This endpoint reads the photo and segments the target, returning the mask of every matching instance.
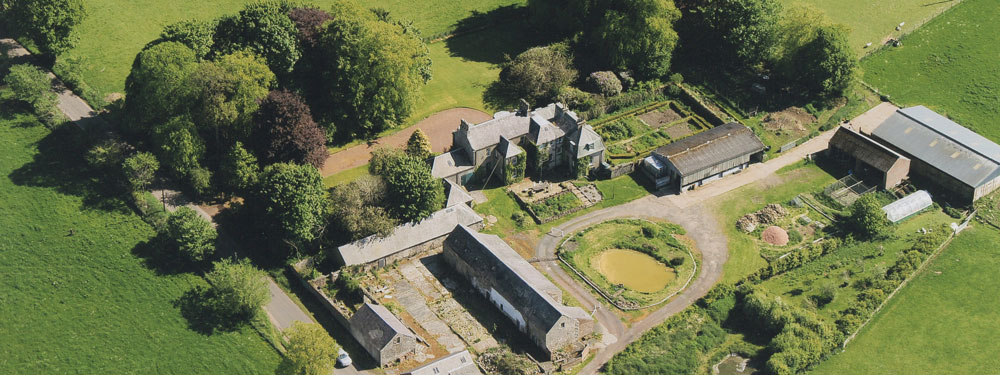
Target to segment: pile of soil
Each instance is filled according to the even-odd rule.
[[[788,244],[789,238],[787,232],[782,228],[775,226],[770,226],[763,231],[762,236],[762,240],[771,245],[783,246]]]
[[[806,132],[805,125],[813,123],[817,121],[816,117],[810,114],[803,109],[798,107],[790,107],[782,111],[769,114],[764,118],[762,124],[764,129],[779,134],[793,133],[796,134],[802,134]]]
[[[681,116],[666,106],[665,107],[637,116],[651,128],[657,128],[661,126],[681,119]]]

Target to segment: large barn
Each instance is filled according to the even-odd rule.
[[[956,199],[968,203],[975,201],[1000,187],[1000,145],[993,142],[923,106],[917,106],[899,110],[872,131],[872,137],[911,159],[911,176],[919,177],[941,187]]]
[[[761,141],[750,128],[736,122],[732,122],[691,136],[658,148],[643,161],[643,170],[656,184],[657,188],[671,186],[681,192],[691,190],[725,176],[742,171],[751,164],[762,161],[765,147]]]
[[[865,136],[846,127],[840,127],[834,134],[829,143],[829,154],[834,160],[846,161],[853,174],[876,185],[882,189],[890,189],[900,184],[908,176],[911,161],[897,152]]]

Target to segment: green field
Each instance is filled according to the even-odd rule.
[[[860,55],[869,52],[880,46],[888,37],[896,37],[911,32],[938,14],[959,2],[955,0],[835,0],[780,0],[787,7],[802,4],[821,10],[833,21],[848,26],[851,30],[849,37],[849,43]],[[905,22],[900,31],[894,30],[900,22]],[[873,43],[871,47],[865,48],[865,43]]]
[[[188,289],[207,285],[203,279],[191,274],[161,275],[146,266],[144,260],[134,254],[141,251],[155,232],[120,201],[104,198],[94,190],[102,183],[86,172],[74,141],[79,134],[71,125],[51,133],[30,116],[12,113],[12,101],[0,99],[0,274],[0,374],[102,374],[177,373],[182,374],[273,373],[279,362],[279,356],[251,327],[235,332],[204,335],[188,328],[188,323],[174,304]],[[7,90],[0,91],[0,98],[8,98]]]
[[[83,59],[82,71],[86,82],[103,95],[123,91],[125,79],[129,73],[135,55],[149,42],[157,38],[163,26],[185,19],[206,20],[238,12],[248,0],[222,0],[206,1],[178,0],[174,1],[140,0],[127,2],[108,0],[83,0],[89,16],[79,27],[80,42],[76,48],[69,52],[67,57],[78,57]],[[492,65],[501,60],[504,53],[518,53],[507,48],[512,41],[524,41],[518,36],[502,36],[494,38],[480,37],[476,39],[467,37],[456,43],[436,43],[431,46],[431,56],[434,62],[434,79],[424,90],[424,99],[412,117],[416,121],[438,110],[461,106],[483,109],[482,94],[486,84],[494,80],[499,71]],[[441,0],[406,1],[400,0],[372,0],[363,2],[366,6],[386,8],[395,16],[411,20],[427,36],[449,31],[461,20],[473,15],[475,11],[484,12],[503,6],[524,4],[524,0],[467,0],[460,2]],[[326,9],[332,4],[332,0],[315,0],[306,2]],[[464,52],[479,50],[479,56],[463,56]],[[490,57],[493,61],[486,61],[480,57]],[[523,28],[509,28],[516,31]]]
[[[1000,53],[1000,6],[993,0],[966,0],[962,4],[926,25],[903,40],[903,47],[889,49],[870,56],[863,61],[864,79],[903,106],[924,105],[944,115],[994,141],[1000,141],[1000,129],[995,122],[1000,110],[1000,67],[996,64]]]
[[[995,275],[1000,266],[1000,249],[996,246],[1000,233],[987,226],[975,226],[964,232],[894,298],[886,306],[843,352],[832,357],[817,367],[813,374],[994,374],[1000,366],[1000,339],[1000,312],[996,308],[996,290],[1000,289],[1000,280]]]
[[[725,263],[723,283],[733,283],[767,265],[766,261],[761,255],[761,250],[754,239],[736,228],[736,220],[746,214],[757,211],[770,203],[786,204],[799,193],[817,190],[834,181],[834,177],[814,164],[800,164],[777,172],[775,176],[732,191],[718,198],[714,208],[721,227],[723,227],[727,236],[730,259]]]

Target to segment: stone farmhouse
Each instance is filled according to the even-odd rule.
[[[361,345],[382,367],[394,362],[405,359],[416,352],[417,338],[399,319],[383,306],[366,303],[350,318],[348,327],[352,335]]]
[[[583,165],[589,171],[602,166],[605,149],[602,138],[573,112],[560,103],[554,103],[544,107],[531,110],[527,102],[522,101],[520,108],[515,112],[497,112],[493,119],[474,125],[462,120],[460,128],[453,133],[453,150],[431,159],[432,175],[464,186],[473,176],[475,171],[485,167],[484,174],[502,176],[506,166],[528,153],[538,161],[533,164],[540,173],[556,171],[574,171],[578,164]]]
[[[487,298],[543,351],[550,355],[579,343],[583,337],[594,331],[594,320],[588,313],[578,307],[569,307],[562,304],[562,291],[497,236],[482,234],[460,224],[444,241],[444,259],[460,274],[471,281],[472,286]]]
[[[910,173],[944,189],[957,199],[970,204],[1000,187],[1000,146],[976,133],[923,106],[917,106],[897,110],[893,115],[872,130],[870,137],[896,151],[911,160]]]
[[[911,163],[910,159],[868,137],[846,127],[839,127],[829,142],[828,156],[846,165],[851,169],[851,173],[871,183],[881,189],[890,189],[898,185],[907,177]]]
[[[482,375],[478,367],[469,352],[466,350],[448,355],[436,361],[416,369],[414,369],[403,375]]]
[[[669,186],[681,192],[691,190],[731,174],[737,173],[748,167],[751,163],[762,162],[765,146],[750,128],[736,122],[732,122],[679,140],[658,148],[642,161],[642,170],[655,184],[657,188]]]

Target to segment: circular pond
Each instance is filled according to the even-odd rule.
[[[597,270],[611,282],[615,284],[621,284],[630,289],[645,293],[655,293],[665,288],[676,276],[674,270],[659,262],[650,256],[639,251],[619,249],[608,249],[591,258],[591,266]]]

